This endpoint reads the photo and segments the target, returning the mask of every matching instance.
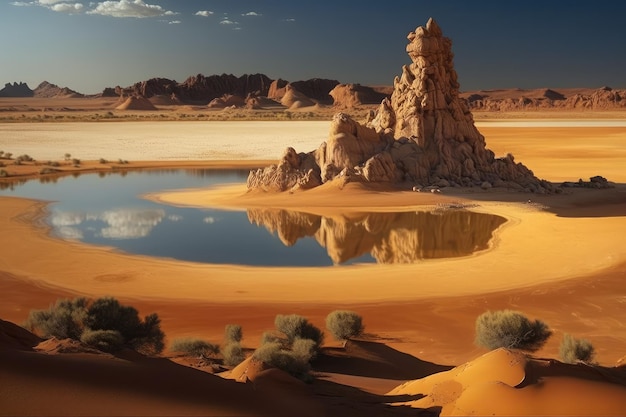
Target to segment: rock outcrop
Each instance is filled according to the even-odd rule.
[[[405,182],[417,187],[428,186],[504,187],[542,193],[551,192],[554,188],[550,183],[536,178],[530,170],[523,165],[515,162],[512,154],[498,159],[486,146],[485,139],[476,128],[466,101],[459,98],[459,85],[453,65],[451,39],[445,38],[435,20],[430,19],[425,27],[419,27],[408,35],[407,52],[412,62],[402,68],[402,75],[395,78],[393,92],[389,99],[384,99],[377,110],[371,114],[365,124],[358,123],[344,113],[334,115],[328,139],[316,150],[302,155],[291,149],[286,153],[279,164],[262,170],[251,171],[248,180],[248,188],[281,191],[297,188],[309,188],[318,182],[323,183],[339,176],[351,181],[400,183]]]
[[[0,97],[33,97],[35,92],[28,87],[27,83],[20,82],[20,83],[14,82],[16,83],[6,83],[4,88],[0,90]]]
[[[33,92],[35,97],[40,98],[80,98],[85,96],[77,92],[66,87],[60,87],[47,81],[43,81]]]
[[[206,76],[199,74],[187,78],[182,84],[173,80],[162,78],[155,78],[140,82],[128,87],[123,88],[118,86],[114,90],[116,96],[131,96],[149,98],[156,96],[173,96],[181,101],[207,104],[215,99],[227,96],[239,96],[242,101],[251,94],[266,96],[272,80],[262,74],[247,74],[237,77],[231,74],[227,74]],[[111,88],[106,88],[101,95],[106,96],[111,96]]]
[[[338,108],[346,109],[350,109],[364,105],[375,104],[379,104],[383,99],[387,98],[389,94],[371,87],[358,84],[339,84],[332,89],[329,94],[333,99],[333,105]]]

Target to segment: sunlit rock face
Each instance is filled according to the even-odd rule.
[[[390,99],[385,99],[365,123],[359,123],[346,114],[338,113],[332,120],[328,139],[317,150],[300,154],[300,159],[310,162],[301,168],[287,161],[288,153],[283,156],[280,163],[262,170],[252,171],[248,179],[248,188],[281,191],[313,187],[340,176],[350,181],[400,183],[423,186],[503,187],[541,193],[551,192],[555,189],[551,183],[538,179],[526,166],[515,162],[511,154],[499,159],[486,146],[485,139],[476,128],[466,102],[459,97],[459,85],[453,63],[452,42],[443,33],[434,20],[430,19],[425,27],[419,27],[408,35],[407,52],[411,60],[411,64],[403,66],[401,75],[394,79],[394,89]],[[313,182],[311,173],[320,172]]]
[[[346,216],[320,216],[312,214],[276,209],[248,209],[249,222],[264,227],[272,234],[276,233],[285,246],[293,246],[299,239],[310,237],[316,240],[320,246],[324,247],[334,264],[341,264],[369,253],[379,263],[413,263],[428,259],[468,256],[478,251],[488,249],[495,230],[506,221],[502,217],[463,210],[441,210],[433,212],[363,213]]]

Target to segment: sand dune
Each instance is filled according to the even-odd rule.
[[[583,364],[569,365],[546,360],[530,358],[519,352],[498,349],[456,368],[413,381],[407,382],[390,391],[388,395],[425,396],[412,401],[395,403],[420,408],[441,407],[441,415],[518,415],[522,416],[539,415],[623,415],[626,409],[626,368],[610,368],[595,369]]]

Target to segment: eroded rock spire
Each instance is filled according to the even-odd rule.
[[[403,66],[401,75],[394,79],[394,91],[389,99],[385,99],[364,124],[358,123],[344,113],[334,115],[328,139],[316,151],[298,154],[290,148],[279,165],[251,172],[247,188],[283,191],[294,188],[309,188],[319,185],[340,175],[352,181],[406,183],[419,187],[433,185],[442,187],[459,186],[504,187],[542,193],[553,191],[553,185],[537,178],[523,164],[515,163],[512,155],[497,159],[486,146],[485,140],[475,126],[472,115],[465,102],[459,98],[459,85],[453,63],[452,41],[444,36],[438,25],[431,17],[425,27],[419,27],[408,35],[407,52],[411,60],[410,64]]]

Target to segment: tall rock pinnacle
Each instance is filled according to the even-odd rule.
[[[401,75],[394,79],[394,91],[389,99],[384,99],[377,110],[370,116],[365,124],[358,123],[345,114],[339,113],[334,116],[327,141],[316,151],[298,154],[290,148],[279,165],[251,172],[247,187],[281,191],[293,188],[312,188],[339,175],[352,181],[405,183],[417,185],[460,186],[503,187],[535,192],[551,192],[554,188],[549,182],[537,179],[524,165],[514,162],[512,155],[496,159],[493,152],[486,148],[485,140],[476,127],[466,102],[459,98],[459,85],[453,64],[452,41],[444,36],[438,24],[431,18],[424,27],[419,27],[408,35],[409,42],[406,48],[412,64],[403,66]]]

